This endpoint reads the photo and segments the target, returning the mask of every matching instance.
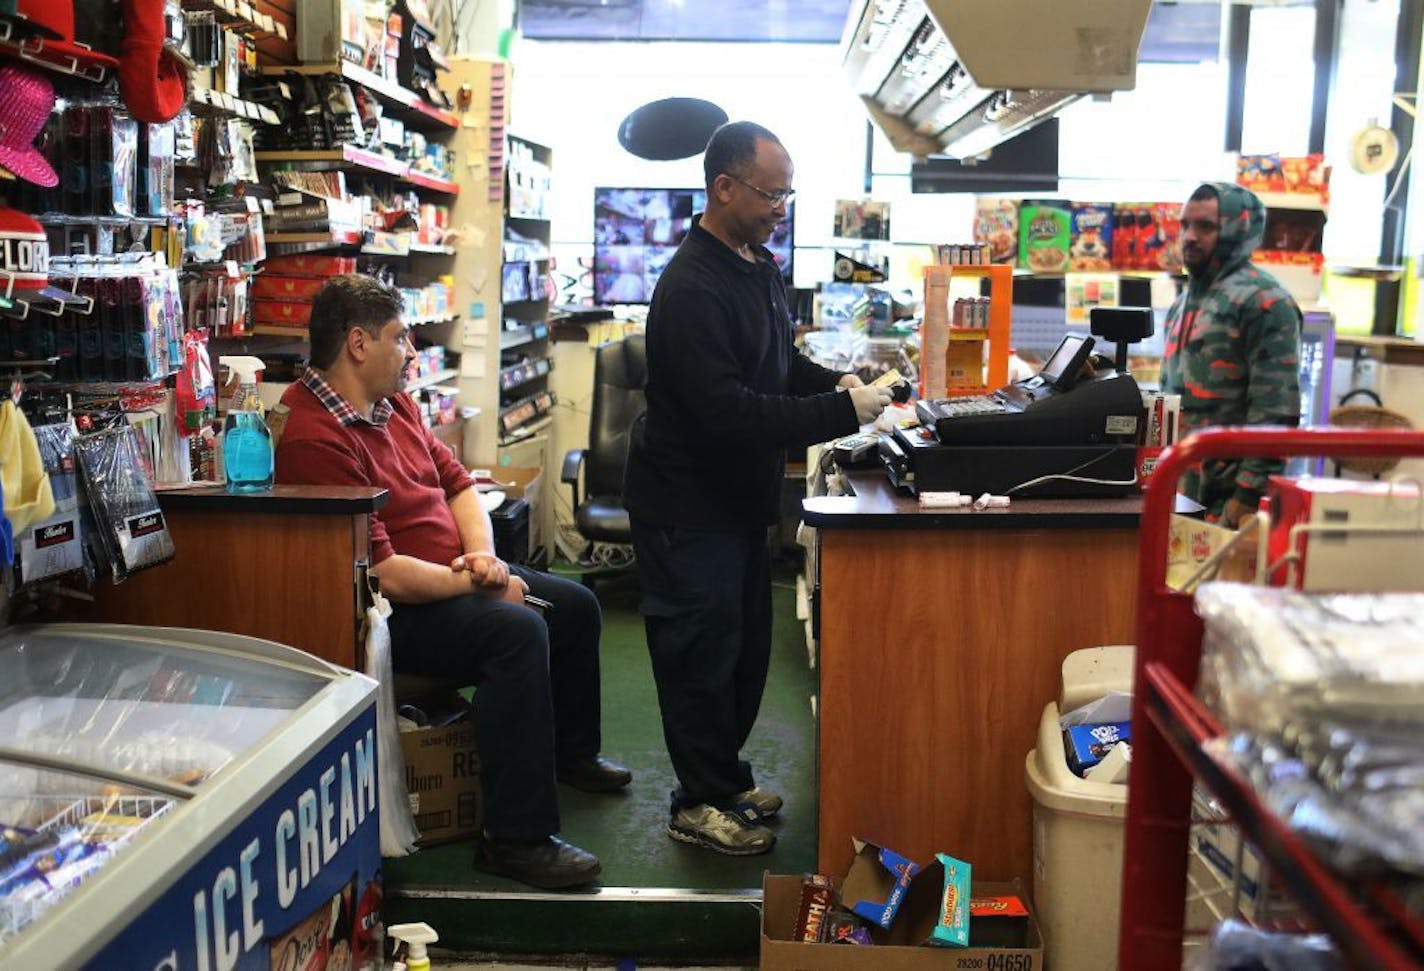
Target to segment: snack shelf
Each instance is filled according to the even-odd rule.
[[[272,232],[265,235],[266,242],[270,244],[323,244],[328,247],[360,245],[362,234],[355,230],[329,230],[317,232]]]
[[[254,153],[255,161],[266,163],[277,163],[322,164],[326,167],[350,166],[372,172],[405,177],[408,168],[406,163],[385,155],[347,144],[338,149],[324,149],[259,151]]]
[[[414,242],[409,245],[409,252],[414,253],[444,255],[453,255],[455,251],[454,247],[448,245],[415,243]]]
[[[458,184],[453,181],[414,171],[407,171],[401,178],[403,182],[432,191],[450,195],[458,195],[460,190]]]
[[[338,74],[347,80],[360,85],[378,96],[409,124],[414,123],[417,127],[455,129],[460,123],[455,114],[429,104],[416,93],[349,61],[343,61],[337,64],[299,65],[279,65],[262,68],[263,74],[281,76],[290,73],[309,75]]]
[[[1245,839],[1254,844],[1300,907],[1333,940],[1351,966],[1396,969],[1424,967],[1424,919],[1409,912],[1395,893],[1378,881],[1348,888],[1263,802],[1246,778],[1203,745],[1225,733],[1216,718],[1192,694],[1198,675],[1203,625],[1193,610],[1193,597],[1166,587],[1168,527],[1180,475],[1203,460],[1253,456],[1269,457],[1326,456],[1338,459],[1371,456],[1424,456],[1424,432],[1320,429],[1225,429],[1196,433],[1164,452],[1148,484],[1143,506],[1137,594],[1137,628],[1133,702],[1133,756],[1128,788],[1118,963],[1124,969],[1181,967],[1187,863],[1193,780],[1199,780],[1229,810]]]

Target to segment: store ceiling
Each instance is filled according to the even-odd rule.
[[[852,0],[519,0],[519,27],[524,37],[539,40],[598,41],[650,41],[654,40],[839,43]],[[1154,3],[1141,50],[1141,60],[1191,62],[1216,59],[1220,37],[1221,2],[1160,2]]]
[[[656,40],[838,43],[850,8],[850,0],[521,0],[519,6],[520,30],[526,38],[557,40]]]

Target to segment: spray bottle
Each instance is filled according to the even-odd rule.
[[[426,945],[438,942],[438,934],[426,923],[408,923],[389,926],[386,932],[388,936],[395,939],[405,946],[405,957],[404,966],[407,971],[429,971],[431,963],[427,955]]]
[[[271,489],[274,477],[274,454],[270,432],[263,417],[262,407],[257,388],[257,375],[266,366],[259,358],[247,356],[224,356],[219,358],[220,365],[227,367],[230,375],[228,382],[237,381],[238,387],[228,406],[223,428],[223,459],[227,482],[227,491],[231,493],[248,493]]]

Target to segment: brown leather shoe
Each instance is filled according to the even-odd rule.
[[[566,889],[590,883],[601,874],[601,864],[596,856],[553,835],[538,841],[504,840],[485,836],[477,847],[474,864],[477,869],[514,879],[541,889]]]
[[[556,773],[558,781],[582,791],[596,793],[616,791],[627,786],[632,781],[632,772],[625,767],[600,756],[593,756],[585,759],[559,764]]]

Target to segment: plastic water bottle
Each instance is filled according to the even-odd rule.
[[[229,493],[248,493],[269,490],[274,482],[274,454],[270,432],[263,417],[261,401],[257,389],[257,374],[266,366],[259,358],[245,356],[228,356],[219,358],[219,363],[229,369],[230,379],[238,381],[238,388],[228,406],[223,428],[223,459]]]

